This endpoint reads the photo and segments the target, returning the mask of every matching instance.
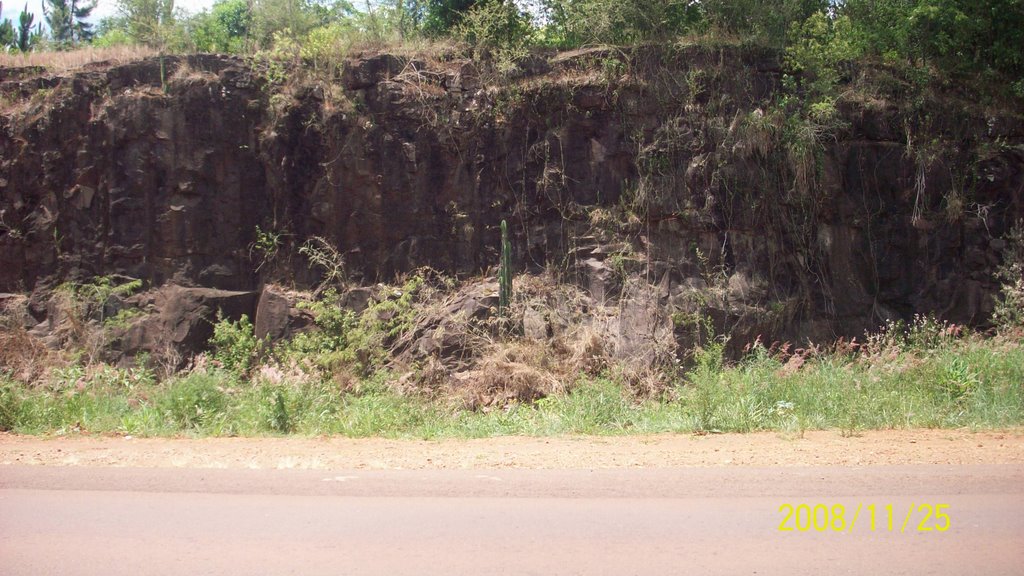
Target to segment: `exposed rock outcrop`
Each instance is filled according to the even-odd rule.
[[[859,333],[888,319],[933,313],[956,323],[984,324],[990,316],[1004,232],[1024,214],[1024,119],[1019,110],[985,111],[964,100],[936,95],[927,115],[901,106],[884,93],[841,100],[835,124],[801,141],[772,110],[782,76],[777,54],[740,48],[640,49],[618,69],[600,64],[618,52],[582,51],[530,62],[514,79],[495,83],[467,58],[428,62],[390,55],[357,56],[346,63],[334,87],[311,81],[282,88],[269,85],[258,65],[235,57],[203,56],[169,59],[170,81],[163,87],[155,59],[55,76],[38,70],[0,74],[0,91],[13,101],[0,116],[0,292],[47,291],[61,282],[117,274],[144,280],[147,286],[182,285],[163,297],[160,318],[180,318],[163,327],[178,346],[207,336],[209,315],[222,306],[254,316],[260,332],[277,339],[295,328],[279,295],[260,289],[276,280],[312,285],[320,279],[297,249],[316,235],[339,247],[351,275],[372,281],[426,265],[466,277],[496,265],[500,219],[510,220],[518,270],[556,269],[599,302],[618,302],[631,278],[643,278],[652,295],[627,301],[619,344],[626,353],[639,333],[679,330],[692,315],[710,315],[716,331],[734,333],[736,347],[753,338],[822,340]],[[537,337],[560,329],[556,320],[527,315],[526,334]],[[275,245],[257,250],[259,231]],[[143,346],[138,336],[127,335],[127,346]]]

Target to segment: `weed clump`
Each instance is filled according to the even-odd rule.
[[[5,380],[0,380],[0,431],[13,431],[21,418],[21,399],[17,387],[13,384]]]
[[[211,428],[213,424],[225,418],[229,400],[224,387],[230,381],[226,375],[213,371],[202,372],[193,372],[181,378],[173,380],[157,398],[155,404],[160,413],[178,429],[183,430],[198,431]]]

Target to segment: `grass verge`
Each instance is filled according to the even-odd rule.
[[[242,382],[226,371],[210,366],[157,383],[144,369],[73,368],[57,371],[48,386],[28,387],[8,378],[0,381],[0,429],[26,434],[100,433],[145,436],[254,436],[290,434],[430,438],[514,435],[697,433],[775,431],[797,435],[806,430],[837,429],[850,436],[867,429],[918,428],[1000,428],[1024,425],[1024,345],[1017,339],[971,337],[923,350],[889,349],[884,357],[833,353],[810,358],[795,367],[757,347],[743,362],[723,367],[718,357],[705,358],[658,398],[636,398],[627,387],[608,377],[581,379],[566,392],[531,403],[515,403],[487,412],[469,410],[452,400],[395,391],[386,371],[345,390],[330,381],[270,383]]]

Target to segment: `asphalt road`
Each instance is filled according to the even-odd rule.
[[[337,471],[222,470],[55,467],[9,465],[0,467],[0,574],[121,575],[174,574],[361,574],[401,575],[570,574],[647,575],[656,574],[1024,574],[1024,465],[847,467],[637,469],[633,470]],[[786,515],[785,505],[794,506],[785,531],[779,531]]]

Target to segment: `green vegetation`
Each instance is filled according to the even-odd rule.
[[[242,315],[239,321],[232,322],[221,317],[214,327],[214,333],[210,341],[213,349],[213,358],[222,365],[223,369],[237,378],[243,378],[248,374],[257,358],[259,343],[254,334],[254,327],[246,315]]]
[[[188,15],[168,0],[117,0],[118,16],[101,21],[94,32],[86,20],[94,4],[71,0],[45,0],[44,11],[49,30],[32,29],[33,15],[25,11],[17,26],[8,20],[0,23],[0,43],[17,50],[62,49],[93,43],[100,46],[139,42],[166,52],[292,53],[287,47],[302,46],[301,58],[315,68],[332,69],[352,46],[393,45],[450,39],[466,42],[476,57],[493,57],[500,70],[508,71],[532,49],[547,47],[566,49],[603,44],[625,46],[652,43],[732,42],[757,45],[787,51],[787,72],[793,74],[801,96],[817,101],[842,77],[848,62],[867,61],[905,68],[918,77],[983,79],[986,89],[1024,95],[1024,6],[1017,0],[712,0],[697,2],[670,0],[541,0],[534,2],[503,0],[387,0],[358,4],[347,0],[217,0],[211,9]]]
[[[41,23],[32,28],[35,21],[35,15],[29,12],[26,7],[19,14],[17,26],[9,19],[0,20],[0,48],[5,48],[22,52],[27,52],[33,49],[43,37]],[[0,2],[0,11],[2,11],[2,2]]]
[[[753,345],[739,362],[726,361],[724,339],[706,335],[692,353],[688,365],[663,368],[656,387],[636,379],[634,374],[606,359],[591,358],[596,371],[580,371],[546,392],[537,383],[546,378],[523,367],[556,363],[547,345],[532,349],[520,343],[504,343],[500,354],[521,364],[499,364],[492,377],[531,386],[486,407],[455,390],[417,386],[392,371],[391,357],[402,338],[418,329],[419,318],[447,284],[427,269],[395,287],[380,286],[362,313],[344,309],[333,287],[306,306],[318,327],[272,346],[255,338],[249,318],[215,323],[210,354],[195,357],[188,369],[159,379],[142,356],[134,367],[114,367],[82,356],[63,363],[36,352],[12,330],[3,345],[23,359],[34,355],[48,370],[0,370],[0,430],[29,434],[107,433],[141,435],[267,435],[290,434],[436,438],[511,435],[699,433],[771,431],[800,436],[805,430],[832,429],[851,436],[862,430],[918,427],[986,429],[1024,426],[1024,340],[1019,316],[1004,319],[998,336],[971,335],[962,328],[919,316],[911,324],[891,323],[859,343],[840,341],[828,348]],[[104,294],[127,290],[104,278],[88,284]],[[1005,298],[1019,297],[1017,284],[1004,283]],[[534,364],[522,364],[528,354],[540,355]],[[40,374],[31,380],[15,378],[24,373]],[[1020,264],[1011,254],[1006,269]],[[76,295],[94,288],[75,287]]]
[[[108,320],[107,307],[111,299],[126,297],[139,290],[143,284],[140,280],[104,276],[94,278],[86,283],[65,283],[57,287],[57,292],[63,295],[69,313],[73,315],[78,323],[94,317],[101,322]]]
[[[317,326],[273,346],[257,339],[249,317],[215,322],[209,356],[196,357],[189,369],[160,379],[144,361],[129,369],[99,363],[107,331],[125,330],[140,311],[120,306],[142,283],[104,278],[58,288],[59,307],[67,316],[59,343],[74,352],[59,362],[21,331],[1,335],[54,367],[17,371],[0,366],[0,429],[28,433],[119,433],[141,435],[327,434],[429,437],[519,434],[779,431],[798,434],[806,429],[837,429],[852,435],[861,429],[903,427],[1002,427],[1024,425],[1024,314],[1024,232],[1017,231],[998,276],[1005,288],[994,318],[999,335],[986,340],[922,318],[910,327],[892,325],[860,346],[838,344],[828,351],[753,348],[740,362],[726,362],[710,321],[702,312],[676,312],[671,321],[701,346],[678,359],[692,364],[659,373],[658,386],[639,386],[598,352],[588,355],[598,369],[573,375],[556,386],[517,391],[513,399],[482,407],[452,394],[405,385],[390,363],[397,345],[416,328],[435,281],[420,273],[399,286],[379,286],[361,313],[343,307],[339,292],[348,278],[341,252],[323,238],[311,238],[296,250],[321,274],[317,300],[304,304]],[[741,45],[767,49],[783,61],[782,90],[756,110],[740,109],[732,129],[711,98],[719,71],[696,67],[675,80],[682,98],[679,116],[636,138],[638,173],[613,216],[595,208],[590,218],[611,227],[638,226],[688,167],[692,153],[682,148],[685,113],[705,105],[711,133],[728,134],[726,160],[756,158],[780,165],[779,188],[742,201],[786,203],[806,212],[807,222],[787,223],[787,238],[816,243],[810,236],[825,146],[845,129],[837,104],[859,88],[853,71],[870,66],[899,87],[888,91],[912,117],[927,88],[970,85],[980,101],[1024,95],[1024,7],[1015,0],[704,0],[544,0],[526,5],[508,0],[384,0],[359,6],[345,0],[218,0],[209,11],[188,15],[166,0],[118,0],[119,16],[101,22],[94,33],[85,20],[92,5],[78,0],[46,0],[46,35],[26,9],[18,23],[0,21],[0,45],[21,52],[136,43],[164,53],[209,51],[250,54],[281,102],[298,63],[333,82],[344,56],[356,47],[403,49],[421,42],[457,42],[462,55],[494,64],[480,70],[511,76],[534,50],[615,45],[599,63],[612,100],[618,80],[635,73],[630,47],[653,43],[669,47]],[[295,248],[288,231],[256,228],[248,255],[265,278]],[[943,142],[918,142],[911,130],[927,131],[927,111],[907,122],[906,154],[918,163],[922,195],[927,166],[938,161]],[[551,375],[516,357],[492,363],[491,371],[506,376],[503,386],[530,385]],[[506,222],[502,221],[498,313],[506,317],[513,303],[511,253]],[[971,175],[957,174],[945,208],[951,221],[970,204]],[[694,247],[706,285],[723,293],[728,283],[725,268]],[[635,253],[625,247],[607,260],[624,279]],[[516,86],[496,95],[494,108],[526,98]],[[773,301],[774,314],[786,314],[792,306]],[[426,361],[411,367],[419,376],[432,370]],[[53,243],[60,258],[62,235],[53,227]],[[554,356],[542,356],[536,365],[558,364]],[[536,352],[507,343],[519,355]],[[433,335],[443,344],[443,323]],[[521,282],[516,297],[530,288]]]
[[[723,364],[720,346],[709,346],[683,378],[654,398],[638,396],[611,375],[577,381],[566,394],[556,394],[532,403],[513,403],[492,412],[473,411],[453,401],[394,388],[392,374],[381,370],[351,386],[294,369],[291,376],[267,365],[247,379],[239,375],[236,364],[206,364],[160,383],[144,368],[70,368],[53,371],[46,385],[29,388],[5,378],[0,385],[0,429],[30,434],[87,432],[144,435],[270,435],[286,433],[429,438],[517,435],[752,432],[766,429],[799,436],[804,430],[835,429],[851,435],[866,429],[925,427],[984,429],[1024,425],[1024,345],[1017,339],[957,338],[944,326],[923,321],[908,330],[896,325],[858,348],[840,346],[829,352],[801,351],[786,356],[757,346],[741,363]]]
[[[65,48],[91,41],[94,35],[91,24],[88,20],[96,5],[96,0],[90,2],[78,0],[43,0],[42,7],[46,22],[49,29],[49,38],[57,48]]]
[[[1008,333],[1024,330],[1024,221],[1020,221],[1007,235],[1008,246],[1003,256],[1003,263],[997,271],[996,276],[1002,286],[1002,299],[997,302],[994,314],[994,321],[1001,330]]]

